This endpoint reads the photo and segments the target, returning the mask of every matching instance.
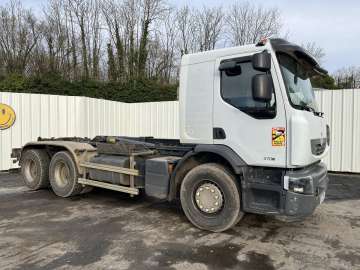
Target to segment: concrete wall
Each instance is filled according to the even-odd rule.
[[[0,131],[0,170],[6,170],[14,167],[10,158],[11,149],[22,146],[27,142],[35,140],[40,136],[45,138],[70,136],[87,137],[91,138],[97,135],[151,136],[162,138],[178,138],[179,134],[178,125],[178,102],[162,102],[129,104],[83,97],[75,97],[48,95],[11,93],[0,92],[0,102],[10,105],[16,111],[17,119],[13,127],[9,129]],[[335,171],[360,173],[360,89],[350,90],[319,90],[315,92],[321,109],[325,114],[332,131],[331,153],[325,160],[330,170]]]

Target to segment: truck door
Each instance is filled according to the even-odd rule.
[[[271,68],[268,72],[255,70],[252,65],[252,55],[248,54],[234,56],[217,59],[215,66],[213,122],[214,132],[214,144],[219,144],[228,146],[236,152],[248,165],[272,167],[286,167],[286,118],[282,95],[274,63],[274,55],[272,58]],[[252,94],[252,79],[256,74],[270,73],[272,77],[274,89],[271,101],[266,103],[254,100]],[[220,71],[219,66],[227,61],[236,61],[237,70],[234,72]]]

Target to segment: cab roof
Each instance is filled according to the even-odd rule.
[[[238,54],[248,53],[255,53],[263,51],[264,49],[268,49],[289,54],[291,56],[297,59],[302,59],[311,65],[314,71],[318,74],[323,75],[328,73],[325,69],[321,68],[319,64],[315,58],[308,52],[303,48],[295,44],[289,42],[283,39],[277,38],[272,38],[270,39],[265,39],[261,40],[258,44],[253,44],[219,49],[207,51],[184,55],[182,58],[181,66],[190,65],[214,61],[219,58],[230,56]]]
[[[254,44],[250,44],[252,45],[248,45],[226,48],[218,49],[214,50],[184,55],[182,58],[182,65],[189,65],[201,63],[206,62],[213,61],[216,59],[228,56],[245,53],[248,52],[256,52],[263,51],[265,47],[258,47]]]

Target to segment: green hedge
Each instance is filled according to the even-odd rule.
[[[334,78],[328,75],[324,76],[318,76],[312,79],[312,85],[314,88],[331,89],[338,89],[338,87],[335,83],[335,82]]]
[[[34,93],[75,96],[83,96],[132,103],[133,102],[169,101],[177,100],[177,84],[165,84],[153,79],[134,79],[124,83],[96,81],[70,81],[62,79],[60,76],[50,74],[41,76],[27,77],[16,75],[11,75],[4,77],[0,77],[0,91],[7,92]],[[313,78],[312,82],[314,87],[329,89],[337,89],[331,76]]]
[[[135,79],[124,83],[96,81],[70,81],[64,80],[60,77],[55,75],[51,75],[25,78],[25,77],[17,75],[11,75],[6,77],[0,78],[0,91],[26,93],[35,93],[61,95],[76,96],[83,96],[125,102],[140,102],[163,101],[171,101],[177,99],[177,90],[178,86],[175,84],[165,84],[161,83],[156,80],[146,79]]]

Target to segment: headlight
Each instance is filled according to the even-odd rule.
[[[327,125],[326,128],[327,142],[328,145],[330,145],[330,138],[331,134],[329,125]]]
[[[312,177],[294,178],[290,178],[289,176],[285,176],[284,179],[284,188],[292,192],[303,194],[314,194],[314,188],[313,181]]]

